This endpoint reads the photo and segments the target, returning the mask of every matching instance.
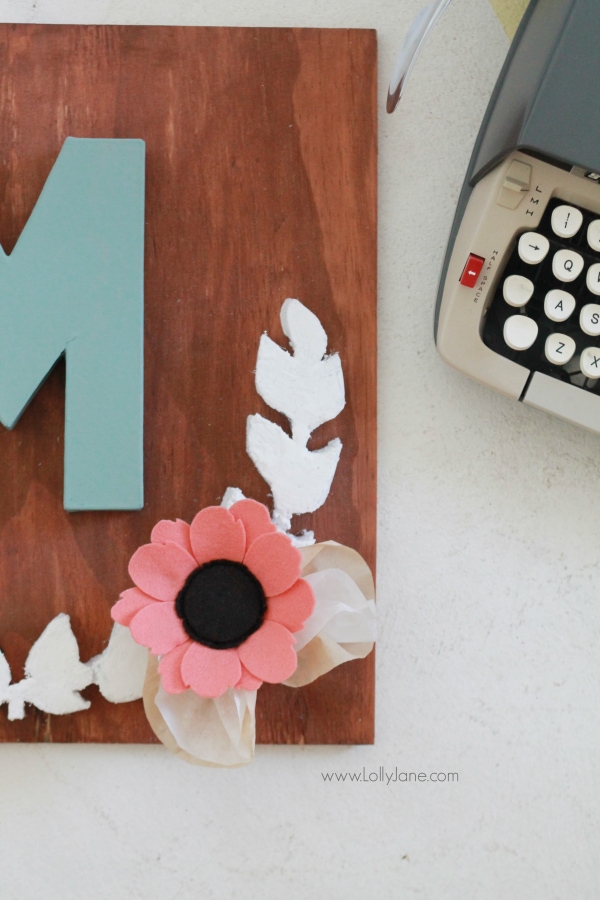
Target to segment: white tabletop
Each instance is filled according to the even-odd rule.
[[[425,0],[56,0],[2,0],[0,17],[5,21],[376,27],[380,53],[380,209],[379,604],[381,628],[378,655],[377,741],[374,747],[260,747],[250,769],[218,771],[188,767],[160,747],[102,746],[0,746],[0,895],[8,900],[258,898],[478,900],[598,900],[600,641],[600,439],[501,396],[448,369],[436,354],[432,334],[433,305],[445,241],[472,144],[509,42],[486,0],[455,0],[424,50],[397,114],[389,118],[383,113],[387,83],[405,29]],[[325,782],[322,772],[361,772],[458,773],[458,782]]]

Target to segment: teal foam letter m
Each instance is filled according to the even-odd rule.
[[[66,355],[64,507],[69,510],[101,510],[140,509],[143,505],[143,284],[145,144],[139,140],[67,138],[28,221],[10,257],[0,247],[0,422],[11,429],[59,357]]]

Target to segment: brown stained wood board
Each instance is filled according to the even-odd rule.
[[[62,505],[64,393],[64,366],[57,365],[12,432],[0,427],[0,642],[17,681],[30,647],[56,613],[69,612],[83,661],[102,651],[111,631],[110,607],[130,583],[127,560],[161,517],[191,519],[201,507],[218,503],[229,484],[269,505],[268,489],[244,451],[247,415],[258,412],[290,430],[286,419],[268,408],[256,393],[253,374],[259,338],[265,330],[285,347],[278,311],[286,297],[297,297],[319,316],[329,336],[329,349],[341,353],[348,401],[340,416],[316,430],[309,446],[314,450],[339,435],[344,447],[329,498],[321,510],[293,521],[293,529],[314,528],[317,540],[333,539],[356,548],[374,568],[376,515],[376,39],[374,31],[88,26],[0,25],[0,241],[8,253],[14,247],[66,137],[141,138],[146,142],[145,323],[145,508],[139,512],[65,512]],[[371,743],[374,736],[374,656],[342,666],[303,689],[263,686],[257,700],[257,740],[264,743]],[[87,712],[51,717],[28,706],[25,720],[11,724],[0,707],[0,739],[14,741],[154,742],[140,702],[110,705],[93,686],[83,693],[93,703]]]

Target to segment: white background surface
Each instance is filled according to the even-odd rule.
[[[600,439],[490,392],[447,368],[437,356],[432,339],[433,305],[443,250],[472,143],[508,43],[486,0],[454,0],[420,59],[401,109],[393,118],[383,115],[386,82],[406,27],[424,0],[218,0],[1,0],[0,17],[5,21],[374,27],[378,30],[380,57],[380,437],[379,598],[382,628],[378,656],[377,744],[370,748],[259,748],[254,764],[247,770],[217,771],[189,768],[158,747],[0,746],[0,897],[4,900],[259,898],[480,900],[596,900],[600,895],[598,854],[599,816],[600,599],[599,595]],[[324,784],[322,771],[356,771],[362,769],[460,773],[458,784]]]

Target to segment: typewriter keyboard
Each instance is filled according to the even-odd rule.
[[[549,204],[537,230],[519,235],[486,314],[483,330],[483,342],[494,351],[526,367],[571,383],[583,389],[600,394],[600,215],[555,198]]]

